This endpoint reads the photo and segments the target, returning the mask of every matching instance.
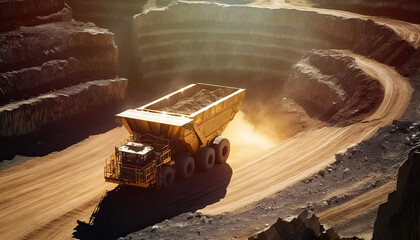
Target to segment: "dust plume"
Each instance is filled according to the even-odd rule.
[[[236,164],[240,165],[241,164],[240,160],[252,156],[257,156],[261,154],[265,151],[279,144],[281,142],[278,139],[270,137],[270,136],[256,128],[256,126],[246,119],[245,114],[241,111],[237,113],[237,114],[232,122],[228,126],[222,135],[230,140],[231,145],[231,149],[229,159],[229,163],[233,168]]]
[[[259,101],[252,98],[245,101],[240,112],[235,117],[233,121],[228,126],[223,135],[229,139],[231,143],[231,154],[229,158],[229,164],[234,168],[236,164],[241,165],[241,159],[248,159],[254,157],[258,157],[268,150],[281,144],[281,143],[302,131],[320,127],[323,123],[314,119],[310,118],[302,108],[292,100],[285,98],[278,101]]]

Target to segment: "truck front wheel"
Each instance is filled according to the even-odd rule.
[[[228,139],[221,136],[219,136],[214,139],[213,144],[215,150],[216,160],[217,163],[225,163],[227,160],[229,156],[230,152],[230,143]]]
[[[161,179],[162,183],[162,187],[164,188],[168,188],[173,184],[175,175],[174,174],[173,168],[168,166],[164,166],[161,171],[160,174]]]
[[[176,172],[178,176],[179,177],[183,179],[187,179],[191,178],[194,173],[195,169],[195,165],[193,157],[187,154],[182,154],[178,156],[176,163]]]
[[[200,149],[197,155],[197,164],[200,169],[204,171],[208,171],[208,170],[212,169],[215,163],[215,152],[214,148],[210,147],[204,147]]]

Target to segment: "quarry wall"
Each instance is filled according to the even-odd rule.
[[[68,21],[72,20],[72,12],[69,6],[65,4],[64,0],[45,0],[33,1],[29,0],[11,1],[0,1],[0,32],[9,31],[18,27],[23,26],[32,26],[51,22]]]
[[[284,86],[283,91],[285,96],[292,98],[302,106],[306,106],[306,109],[309,115],[315,118],[337,124],[344,125],[361,120],[377,108],[382,101],[384,93],[382,85],[375,79],[365,73],[356,63],[354,58],[349,52],[341,50],[312,50],[303,56],[299,62],[292,66],[292,71],[287,81]]]
[[[353,53],[371,58],[377,61],[394,67],[403,75],[409,76],[419,64],[419,53],[414,46],[402,38],[390,27],[369,20],[322,13],[311,10],[281,8],[277,9],[227,5],[204,2],[199,3],[177,2],[166,7],[144,12],[135,16],[133,22],[137,48],[137,57],[140,80],[143,84],[154,83],[199,81],[232,84],[244,87],[252,86],[248,92],[251,96],[256,92],[265,92],[267,97],[272,100],[273,95],[280,95],[287,81],[289,88],[296,87],[295,95],[286,95],[296,100],[308,111],[325,112],[325,119],[334,122],[354,117],[354,121],[363,117],[377,107],[381,99],[381,94],[374,96],[360,109],[355,109],[355,105],[362,103],[359,99],[370,92],[382,92],[380,84],[373,83],[361,70],[357,70],[349,55]],[[343,108],[356,111],[352,116],[339,115],[338,110]],[[308,52],[314,49],[322,50],[337,49],[346,49],[350,52],[340,51]],[[314,96],[313,86],[318,86],[322,93]],[[313,71],[308,75],[301,71],[305,62],[307,70]],[[331,72],[334,66],[340,66],[340,71]],[[363,86],[369,86],[369,90],[360,92]],[[317,66],[313,63],[323,59]],[[314,70],[324,74],[315,74]],[[304,97],[304,93],[312,93]]]
[[[399,169],[396,190],[388,195],[388,201],[380,205],[374,227],[373,240],[380,239],[386,240],[389,239],[403,239],[412,240],[420,238],[420,145],[416,145],[409,153],[407,158]]]
[[[420,17],[418,13],[420,10],[420,3],[415,0],[401,0],[397,1],[389,0],[383,0],[379,1],[371,0],[314,0],[313,2],[324,8],[328,8],[341,9],[370,15],[387,16],[408,21],[419,23],[420,21]]]
[[[137,71],[135,71],[136,65],[134,63],[132,36],[132,30],[131,23],[134,15],[142,12],[143,7],[147,0],[128,0],[110,1],[92,0],[88,1],[80,0],[68,0],[66,1],[73,10],[73,18],[79,21],[88,22],[93,22],[98,26],[107,29],[114,34],[114,40],[119,50],[118,58],[119,66],[119,76],[131,79],[138,79]],[[130,84],[135,82],[130,80]],[[131,86],[128,91],[133,88]]]
[[[114,42],[112,33],[105,29],[100,28],[91,23],[71,21],[71,10],[63,1],[53,0],[44,0],[40,2],[34,1],[1,1],[0,62],[0,137],[15,136],[23,135],[36,131],[38,127],[87,111],[92,108],[114,103],[124,99],[128,79],[118,78],[118,50]]]

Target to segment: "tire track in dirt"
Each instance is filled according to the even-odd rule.
[[[86,203],[101,196],[107,190],[113,189],[115,185],[103,182],[103,164],[110,151],[126,134],[124,128],[117,128],[106,133],[92,137],[63,151],[51,154],[2,171],[0,175],[0,198],[2,202],[0,206],[0,237],[6,239],[16,239],[26,237],[43,239],[50,238],[64,238],[71,235],[77,219],[87,221],[94,207]],[[250,141],[246,147],[256,151],[251,153],[245,149],[245,154],[240,155],[241,149],[236,148],[238,156],[233,155],[229,162],[234,172],[225,197],[218,202],[203,209],[203,212],[212,214],[236,210],[276,192],[324,168],[334,161],[334,154],[374,134],[379,127],[389,123],[403,114],[411,95],[411,86],[391,68],[368,59],[356,57],[358,64],[369,74],[381,81],[385,89],[384,101],[375,113],[364,121],[344,128],[334,127],[326,127],[300,133],[278,146],[271,143],[269,139],[259,136],[256,142]],[[232,136],[232,142],[242,143],[246,137],[255,137],[255,132],[247,136],[240,135]],[[187,196],[180,196],[172,201],[179,201]],[[232,122],[232,128],[238,123]]]
[[[25,237],[42,239],[55,238],[69,238],[77,219],[87,221],[94,207],[88,203],[97,199],[107,190],[113,189],[116,185],[103,182],[103,168],[105,160],[114,147],[126,134],[124,129],[120,127],[103,134],[92,136],[82,142],[62,151],[28,161],[0,172],[0,239],[20,239]],[[233,155],[229,162],[234,172],[225,197],[215,204],[208,206],[201,211],[210,214],[232,211],[237,211],[251,203],[268,196],[326,167],[334,161],[334,154],[347,148],[374,134],[380,126],[381,127],[402,116],[410,100],[412,91],[410,84],[392,68],[369,59],[354,55],[359,66],[383,84],[385,91],[384,100],[376,112],[364,121],[345,127],[328,127],[302,132],[278,146],[263,137],[256,142],[248,145],[253,151],[245,150],[246,154],[240,154],[241,150],[233,147],[232,151],[238,151],[237,158]],[[418,32],[408,33],[413,26],[397,25],[397,31],[414,43],[418,43]],[[360,207],[363,201],[355,201],[351,207]],[[237,137],[232,136],[232,142],[242,142]],[[379,191],[372,196],[384,196],[384,192]],[[253,150],[251,146],[261,143],[265,143]],[[172,201],[181,201],[184,196],[179,196]],[[322,10],[329,14],[330,10]],[[354,18],[355,14],[347,14]],[[333,214],[339,214],[339,209]]]
[[[230,159],[231,163],[240,166],[233,169],[234,173],[225,198],[219,202],[203,209],[205,214],[215,214],[227,211],[233,211],[277,192],[326,167],[335,161],[335,153],[341,152],[355,144],[373,135],[380,127],[388,124],[402,116],[411,99],[412,89],[409,83],[392,68],[388,66],[352,53],[346,52],[355,58],[357,63],[367,74],[381,82],[384,88],[384,97],[383,101],[376,111],[364,121],[345,127],[325,127],[300,133],[280,145],[273,148],[262,156],[245,159]],[[248,163],[240,165],[237,161]]]
[[[378,207],[378,206],[386,201],[389,193],[395,190],[396,185],[396,181],[391,181],[375,189],[354,198],[342,204],[327,209],[317,214],[320,218],[320,222],[330,225],[336,225],[354,218],[363,214],[369,211]]]

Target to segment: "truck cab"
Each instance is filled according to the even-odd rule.
[[[153,152],[154,148],[152,146],[141,143],[132,142],[128,142],[122,146],[118,148],[118,152],[122,153],[121,154],[121,160],[122,164],[127,165],[132,165],[141,167],[145,166],[152,161],[154,153],[153,155]]]

